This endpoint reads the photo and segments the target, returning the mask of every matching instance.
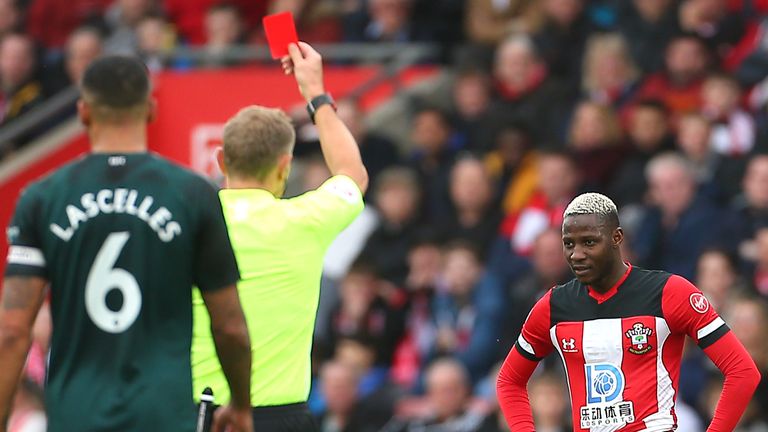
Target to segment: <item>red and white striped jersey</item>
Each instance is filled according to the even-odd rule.
[[[552,289],[534,306],[514,347],[523,357],[537,361],[557,350],[565,366],[571,398],[574,430],[595,432],[630,431],[672,431],[677,423],[674,410],[684,338],[687,334],[702,348],[709,346],[725,334],[728,328],[698,289],[682,277],[663,272],[630,267],[623,277],[606,294],[601,294],[575,280]]]

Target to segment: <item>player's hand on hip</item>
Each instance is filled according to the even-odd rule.
[[[294,74],[296,80],[302,95],[308,102],[321,94],[325,93],[323,81],[322,58],[320,54],[308,44],[304,42],[298,42],[298,44],[291,44],[288,46],[289,56],[283,57],[281,61],[285,74]]]
[[[251,408],[241,409],[235,408],[231,405],[227,405],[217,410],[214,415],[213,427],[212,428],[213,432],[253,432],[253,420]]]

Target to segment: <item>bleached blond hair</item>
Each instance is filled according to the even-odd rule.
[[[605,195],[597,193],[584,193],[573,199],[566,208],[564,212],[563,217],[582,215],[598,215],[602,220],[615,221],[618,226],[618,211],[617,207],[613,201]]]

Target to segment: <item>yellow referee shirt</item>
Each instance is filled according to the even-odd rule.
[[[317,189],[291,199],[278,199],[263,189],[224,189],[219,193],[231,241],[241,274],[238,291],[249,329],[252,351],[251,400],[253,406],[268,406],[304,402],[309,395],[311,374],[310,353],[318,300],[322,264],[326,250],[332,241],[363,209],[362,195],[358,187],[350,177],[338,175],[331,178]],[[212,387],[217,404],[227,404],[230,399],[229,389],[217,357],[210,329],[210,319],[199,292],[195,290],[193,301],[194,318],[191,357],[195,401],[205,387]]]

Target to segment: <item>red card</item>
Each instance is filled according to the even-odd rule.
[[[278,59],[284,56],[288,55],[288,47],[290,43],[298,43],[298,39],[293,17],[292,12],[283,12],[275,14],[268,15],[263,18],[263,25],[270,48],[273,59]]]

